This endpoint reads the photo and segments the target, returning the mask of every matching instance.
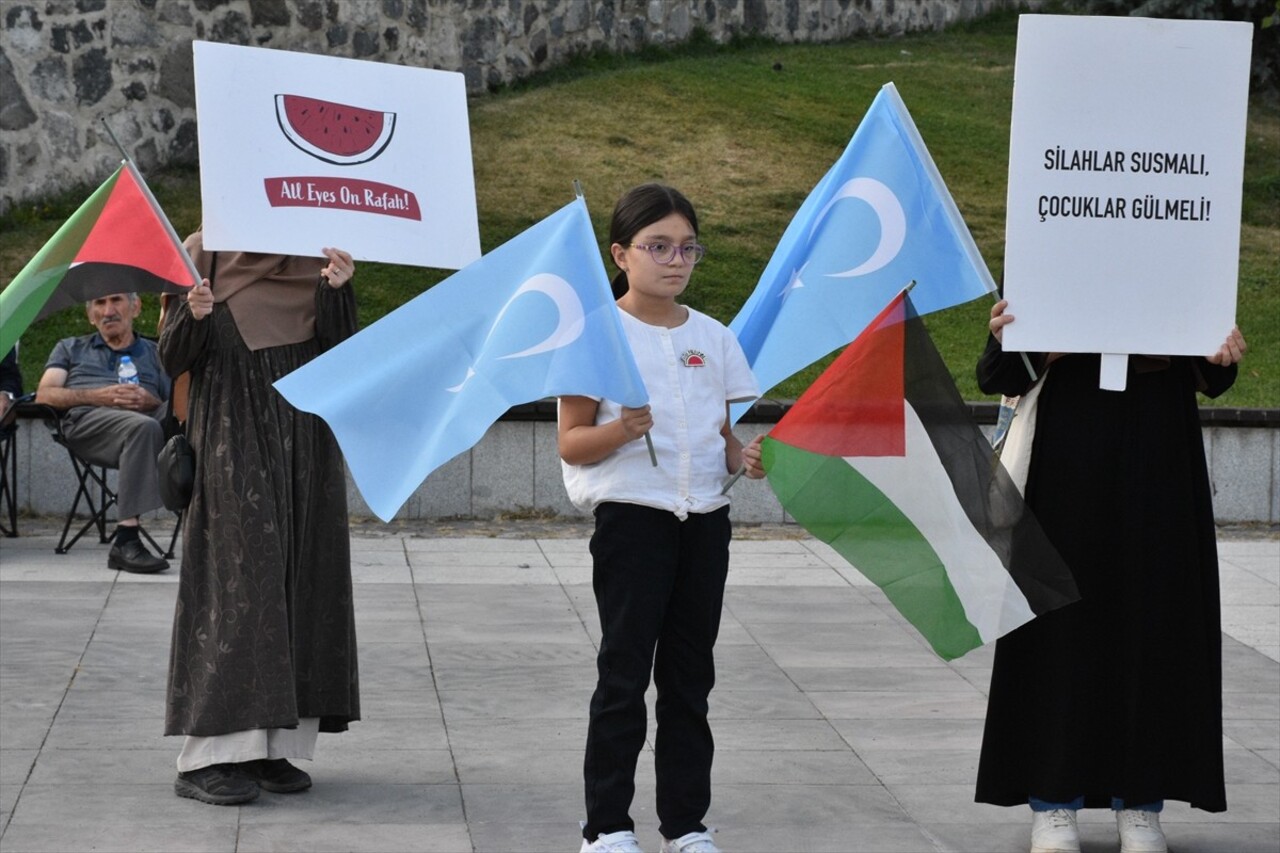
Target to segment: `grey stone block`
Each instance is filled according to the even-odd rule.
[[[479,444],[471,451],[472,471],[472,503],[471,514],[484,517],[530,509],[536,507],[534,481],[535,469],[534,422],[500,422],[493,425]]]
[[[494,425],[475,448],[456,457],[431,474],[396,513],[396,520],[439,519],[461,517],[489,518],[526,512],[576,519],[590,518],[571,504],[564,490],[554,421],[502,421]],[[1280,523],[1280,429],[1211,427],[1203,431],[1218,522]],[[67,453],[53,442],[41,421],[22,420],[17,437],[19,507],[26,512],[57,516],[67,513],[76,485]],[[739,524],[787,524],[795,522],[782,509],[767,482],[740,479],[731,487],[731,518]],[[347,501],[352,519],[373,518],[371,512],[348,474]],[[743,424],[734,429],[744,442],[770,427],[766,424]],[[163,510],[152,514],[167,542],[169,513]]]
[[[473,515],[471,453],[467,452],[455,457],[433,472],[417,490],[401,512],[405,518],[433,518],[466,517]]]
[[[572,504],[564,487],[562,468],[558,450],[557,424],[553,422],[536,422],[535,427],[535,506],[539,511],[569,518],[590,518],[589,514],[580,510]]]
[[[1279,463],[1275,457],[1276,440],[1280,437],[1280,431],[1217,428],[1208,430],[1207,451],[1210,465],[1215,517],[1221,522],[1259,521],[1275,518],[1274,501]]]

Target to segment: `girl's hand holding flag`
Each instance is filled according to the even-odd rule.
[[[761,479],[766,475],[763,465],[761,448],[765,435],[761,434],[755,437],[742,451],[744,474],[748,479]]]

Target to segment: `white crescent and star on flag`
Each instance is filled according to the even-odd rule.
[[[567,346],[579,338],[585,329],[585,316],[582,303],[574,287],[563,278],[552,273],[539,273],[528,278],[520,285],[498,313],[486,336],[484,350],[501,324],[504,316],[514,303],[524,295],[530,293],[540,293],[550,299],[556,307],[558,318],[556,327],[545,339],[527,348],[498,357],[499,360],[523,358],[547,352]],[[444,390],[454,393],[459,392],[476,373],[476,365],[471,365],[461,383]]]
[[[848,199],[858,199],[869,205],[878,218],[880,226],[880,239],[872,253],[863,261],[843,271],[825,274],[834,278],[851,278],[870,274],[889,264],[900,252],[906,240],[906,215],[895,193],[881,181],[867,177],[855,177],[844,183],[819,212],[811,226],[807,245],[812,248],[814,236],[829,212],[836,203]],[[799,268],[793,271],[791,278],[779,294],[779,298],[785,299],[794,291],[805,286],[802,276],[809,263],[808,259]]]

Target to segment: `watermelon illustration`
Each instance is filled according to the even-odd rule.
[[[277,120],[282,131],[292,144],[315,158],[337,165],[353,165],[370,161],[380,155],[389,143],[394,132],[396,113],[381,112],[298,95],[277,94],[275,98]]]

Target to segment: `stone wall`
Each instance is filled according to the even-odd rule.
[[[558,453],[553,401],[540,401],[536,416],[498,421],[477,445],[434,471],[397,512],[398,520],[438,520],[458,517],[488,519],[527,514],[580,518],[584,515],[571,504],[564,489]],[[1244,523],[1280,526],[1280,429],[1274,417],[1265,420],[1232,418],[1229,411],[1203,409],[1203,433],[1216,519],[1223,524]],[[21,513],[64,517],[77,490],[71,464],[64,449],[54,443],[42,420],[21,417],[16,438],[16,497]],[[734,520],[749,523],[781,523],[789,521],[766,481],[742,479],[732,487]],[[348,478],[348,502],[352,518],[365,519],[373,516],[353,482]],[[744,441],[770,429],[773,423],[740,423],[734,432]],[[161,510],[155,517],[172,517]]]
[[[935,29],[1015,4],[1012,0],[0,0],[0,212],[79,184],[97,184],[115,168],[120,155],[103,128],[104,121],[145,173],[167,163],[195,163],[197,144],[191,44],[192,39],[295,50],[463,72],[472,94],[542,71],[586,50],[632,51],[645,45],[681,43],[698,28],[720,43],[739,35],[758,35],[784,42],[839,40],[863,33],[896,34],[912,30]]]

